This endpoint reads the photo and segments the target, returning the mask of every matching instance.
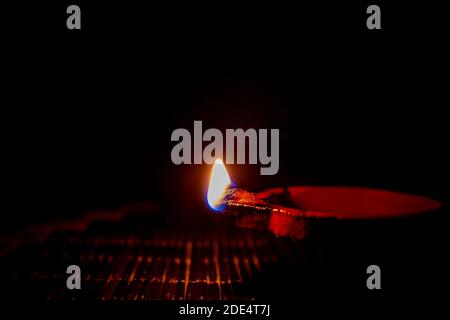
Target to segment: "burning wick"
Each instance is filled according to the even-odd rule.
[[[295,186],[285,188],[276,188],[257,193],[252,193],[232,186],[231,180],[222,160],[217,158],[213,166],[207,196],[208,205],[218,213],[234,218],[237,225],[247,227],[269,230],[276,235],[300,239],[304,238],[309,231],[311,221],[319,219],[354,220],[362,220],[395,218],[433,211],[439,209],[442,204],[438,201],[425,197],[398,192],[360,187]]]
[[[279,195],[284,191],[281,189],[274,189],[273,192],[256,194],[237,188],[231,187],[232,183],[224,164],[221,159],[216,159],[212,169],[207,195],[207,200],[210,208],[217,212],[236,219],[236,223],[240,226],[262,229],[269,229],[277,235],[284,236],[289,236],[295,238],[303,238],[305,235],[305,226],[304,219],[312,214],[299,209],[270,204],[266,200],[270,197]],[[331,215],[319,213],[313,216],[328,217]]]

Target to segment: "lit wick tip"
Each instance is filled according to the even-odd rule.
[[[223,162],[221,159],[216,159],[213,166],[211,173],[207,195],[207,200],[208,204],[214,211],[230,215],[237,215],[251,212],[252,213],[270,213],[272,208],[267,202],[260,199],[253,193],[240,189],[231,187],[232,185],[231,180]]]
[[[306,231],[304,211],[294,208],[290,208],[273,205],[267,202],[265,197],[240,189],[231,187],[232,183],[224,164],[221,159],[217,159],[214,163],[211,174],[207,195],[207,201],[210,208],[217,212],[233,218],[234,222],[240,226],[264,230],[269,230],[278,236],[287,236],[300,239],[304,238]]]

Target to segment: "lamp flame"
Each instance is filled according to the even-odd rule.
[[[222,198],[227,188],[231,185],[231,181],[227,171],[223,162],[221,159],[216,159],[213,166],[211,173],[210,180],[207,193],[207,200],[210,207],[214,210],[219,210],[218,203]]]

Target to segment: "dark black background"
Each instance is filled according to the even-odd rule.
[[[435,4],[414,2],[378,3],[382,8],[382,30],[367,30],[365,24],[367,3],[322,2],[310,1],[293,4],[273,3],[232,4],[228,3],[151,4],[142,2],[76,1],[82,8],[82,31],[67,30],[65,9],[70,2],[19,3],[4,10],[3,87],[3,183],[6,191],[2,226],[80,213],[88,209],[114,207],[126,202],[158,199],[195,206],[202,200],[209,170],[205,165],[175,166],[170,161],[171,132],[180,126],[192,130],[194,120],[202,120],[204,128],[281,128],[280,172],[275,176],[259,176],[259,166],[230,166],[231,177],[240,185],[254,191],[277,185],[314,184],[365,185],[430,195],[442,200],[448,196],[446,90],[447,86],[444,12]]]
[[[182,127],[193,131],[193,120],[202,120],[204,128],[280,128],[280,172],[275,176],[259,176],[259,166],[228,166],[232,179],[245,189],[257,191],[276,186],[312,184],[358,185],[390,189],[431,196],[446,203],[448,198],[448,116],[448,56],[445,11],[438,2],[376,1],[382,9],[382,30],[367,30],[365,9],[372,2],[310,1],[293,3],[263,2],[249,4],[213,3],[158,3],[130,1],[73,1],[82,9],[82,31],[66,30],[66,0],[8,4],[2,11],[2,111],[2,178],[4,198],[0,230],[10,232],[24,224],[77,215],[96,208],[113,208],[129,202],[158,200],[175,220],[181,215],[195,215],[193,208],[204,206],[203,199],[210,168],[206,165],[175,166],[170,159],[172,130]]]

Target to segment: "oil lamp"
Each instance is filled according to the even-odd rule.
[[[324,219],[347,220],[368,220],[396,218],[435,210],[441,208],[441,203],[437,201],[426,197],[385,190],[359,187],[321,186],[292,186],[285,188],[275,188],[256,193],[252,193],[242,189],[234,187],[222,160],[217,158],[213,165],[207,195],[208,206],[217,213],[233,218],[238,226],[269,230],[278,236],[285,236],[293,238],[302,239],[309,233],[311,222]]]

